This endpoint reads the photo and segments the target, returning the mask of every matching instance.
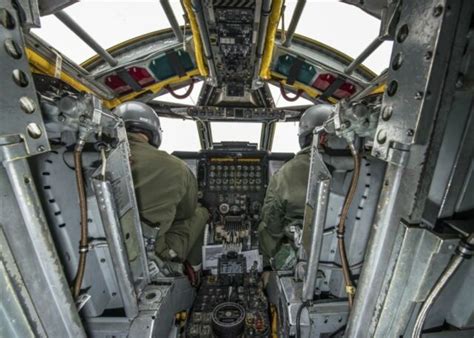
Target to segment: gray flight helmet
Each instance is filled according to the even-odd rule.
[[[161,144],[162,140],[162,131],[159,118],[152,107],[146,104],[138,101],[130,101],[122,104],[115,108],[114,113],[123,119],[126,129],[131,132],[140,132],[145,134],[148,136],[150,144],[158,148]]]
[[[301,117],[299,123],[298,135],[299,139],[299,143],[301,148],[307,146],[308,135],[312,135],[315,128],[323,125],[333,112],[334,107],[329,104],[321,104],[310,107],[306,110]]]

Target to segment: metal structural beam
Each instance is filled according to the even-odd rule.
[[[393,336],[389,332],[402,332],[403,336],[411,334],[406,315],[407,305],[403,297],[393,295],[394,286],[400,283],[402,266],[396,262],[409,251],[422,250],[420,240],[403,244],[407,228],[419,226],[423,222],[422,215],[426,205],[435,167],[439,161],[440,144],[449,140],[444,138],[447,118],[456,114],[453,103],[457,100],[457,77],[464,72],[465,58],[470,58],[465,53],[473,10],[472,1],[454,0],[439,1],[403,2],[400,8],[400,16],[396,27],[395,40],[380,117],[371,155],[389,162],[383,181],[384,185],[378,204],[377,213],[357,289],[355,302],[347,326],[346,337],[374,337]],[[413,281],[410,288],[417,289],[424,283],[432,285],[433,281],[424,277]],[[392,327],[382,318],[404,318],[404,322]],[[422,293],[415,301],[423,301]],[[472,90],[468,97],[472,100]],[[420,16],[427,20],[420,21]]]
[[[0,79],[2,95],[0,95],[0,136],[5,135],[21,135],[28,154],[32,155],[48,151],[50,148],[41,113],[32,76],[26,55],[26,51],[24,47],[24,38],[22,32],[21,21],[10,1],[2,1],[0,5],[2,20],[0,27],[0,41],[2,45],[0,49]]]
[[[135,318],[138,314],[138,310],[137,295],[134,288],[133,277],[130,268],[128,256],[124,244],[124,240],[119,220],[115,210],[114,197],[110,182],[98,180],[93,180],[100,211],[103,220],[104,228],[107,237],[112,259],[117,277],[117,281],[124,306],[124,310],[127,317],[131,319]]]
[[[254,80],[258,78],[258,74],[259,74],[263,56],[265,44],[265,40],[267,33],[268,24],[272,6],[272,0],[264,0],[262,4],[260,24],[258,33],[256,49],[256,60],[254,72]],[[254,83],[254,88],[261,86],[255,83]]]
[[[314,134],[311,153],[310,171],[306,203],[305,208],[303,226],[303,246],[308,256],[307,270],[303,285],[302,296],[302,301],[309,301],[313,299],[316,285],[316,280],[323,242],[323,236],[326,220],[328,205],[331,179],[331,175],[323,160],[318,148],[319,144],[319,134]]]
[[[217,74],[216,67],[214,62],[210,40],[203,8],[201,0],[191,0],[192,9],[195,14],[196,19],[203,46],[204,54],[208,64],[211,79],[214,81],[217,81]]]
[[[183,42],[183,34],[175,16],[174,13],[173,9],[171,7],[169,0],[160,0],[161,5],[167,17],[171,27],[176,37],[179,42]]]
[[[384,41],[383,37],[377,36],[371,43],[344,69],[344,73],[347,75],[351,75],[357,67],[363,63]]]
[[[295,9],[293,13],[292,19],[286,33],[286,37],[283,46],[288,47],[290,47],[297,26],[303,12],[304,8],[306,4],[306,0],[298,0]]]
[[[64,11],[60,11],[55,14],[56,17],[90,47],[101,57],[112,67],[115,67],[119,62],[98,43],[77,23]]]
[[[19,137],[1,138],[0,153],[3,167],[0,171],[0,184],[4,197],[0,207],[1,222],[7,239],[29,295],[36,310],[47,336],[54,337],[86,337],[84,330],[54,245],[30,169],[24,144]],[[48,311],[40,311],[47,303]]]

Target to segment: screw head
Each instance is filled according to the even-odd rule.
[[[421,100],[423,98],[424,94],[422,91],[418,91],[418,93],[417,91],[414,97],[416,100]]]
[[[436,6],[433,10],[433,16],[438,17],[442,14],[443,10],[443,6],[441,5]]]
[[[44,152],[46,149],[47,148],[43,145],[41,145],[37,147],[37,151],[40,152]]]
[[[386,130],[382,129],[377,133],[377,141],[381,144],[385,143],[387,139],[387,134]]]
[[[407,132],[407,136],[411,136],[410,137],[414,135],[414,130],[412,129],[408,129]]]
[[[393,110],[392,106],[385,106],[383,109],[382,114],[382,118],[384,121],[388,121],[392,116],[393,112]]]

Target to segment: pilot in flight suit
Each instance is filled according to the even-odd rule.
[[[151,107],[139,102],[128,102],[116,108],[116,113],[124,119],[127,131],[131,150],[131,163],[132,173],[140,216],[145,226],[157,227],[159,230],[154,247],[155,253],[161,260],[180,262],[188,261],[192,266],[198,266],[202,259],[202,245],[204,234],[204,229],[209,216],[208,212],[205,208],[198,206],[197,197],[197,180],[187,165],[181,160],[163,151],[157,149],[161,142],[161,129],[158,117]]]
[[[301,117],[299,127],[299,142],[302,149],[295,157],[283,165],[270,179],[261,213],[261,222],[258,229],[260,249],[264,259],[264,265],[268,267],[271,261],[274,268],[278,270],[288,268],[291,258],[291,253],[283,243],[290,240],[288,226],[295,222],[302,224],[305,205],[309,173],[312,138],[314,128],[323,124],[331,113],[331,107],[326,104],[309,108]]]

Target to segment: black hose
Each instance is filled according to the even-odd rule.
[[[303,93],[304,92],[300,89],[298,89],[298,90],[294,97],[290,97],[286,92],[283,84],[280,81],[280,92],[282,97],[286,100],[290,102],[294,102],[300,98]]]
[[[298,309],[296,316],[296,338],[301,338],[301,316],[303,309],[307,307],[309,304],[309,302],[303,302]]]
[[[165,87],[169,93],[170,94],[174,97],[178,99],[184,99],[188,97],[192,93],[194,86],[194,81],[192,78],[187,90],[184,94],[178,94],[168,85]]]

